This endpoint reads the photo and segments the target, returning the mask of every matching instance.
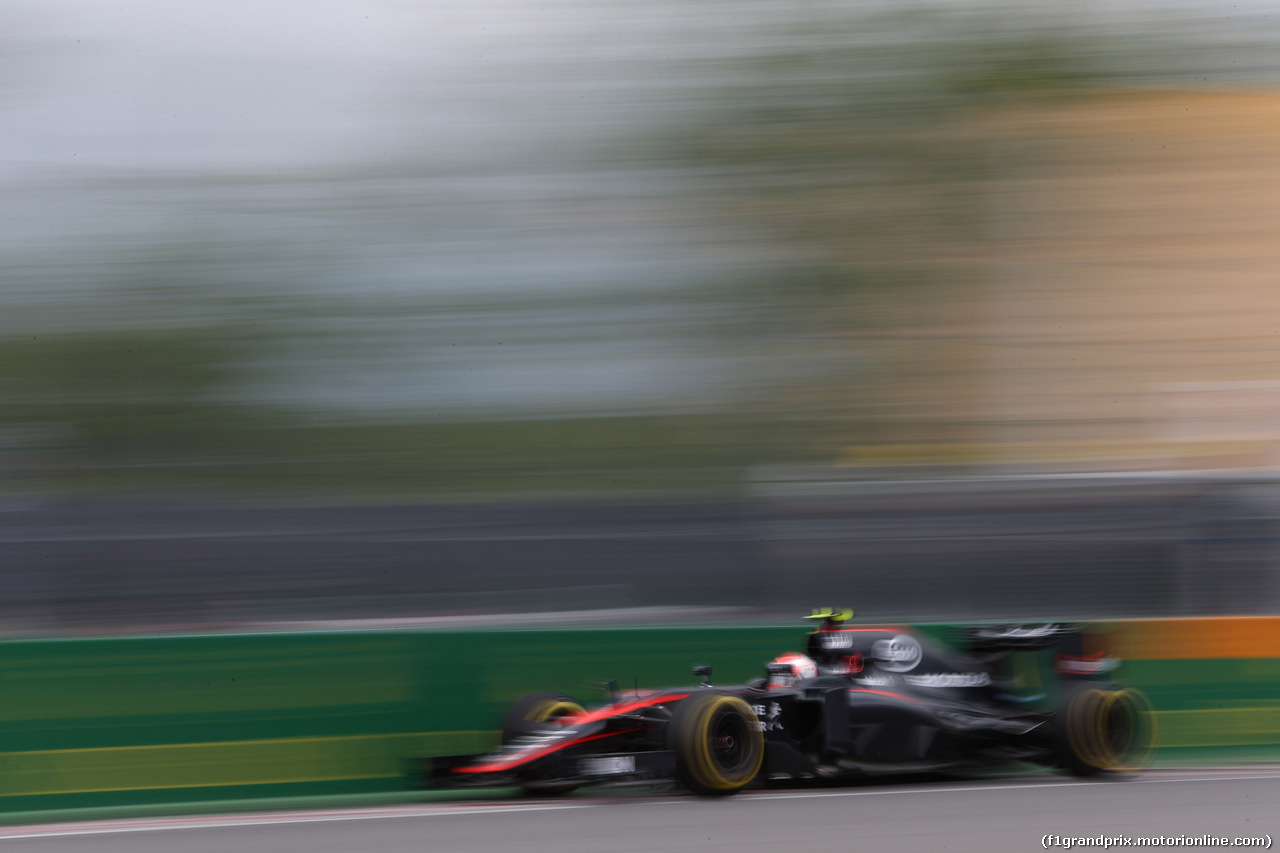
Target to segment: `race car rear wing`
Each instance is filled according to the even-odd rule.
[[[1107,655],[1101,648],[1106,642],[1106,633],[1086,631],[1083,625],[1060,623],[1034,623],[1028,624],[983,625],[968,629],[968,639],[971,652],[988,652],[1028,651],[1055,649],[1053,671],[1062,676],[1095,677],[1112,671],[1120,665],[1120,660]]]
[[[1017,624],[983,625],[968,628],[968,641],[971,650],[977,652],[1026,650],[1035,649],[1058,648],[1067,653],[1079,653],[1083,631],[1081,625],[1062,623],[1023,623]]]

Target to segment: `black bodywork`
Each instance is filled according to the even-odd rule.
[[[1152,749],[1145,700],[1136,690],[1119,688],[1106,679],[1117,662],[1100,652],[1085,655],[1086,635],[1078,627],[1058,624],[977,626],[952,647],[903,626],[857,627],[829,618],[809,636],[807,654],[817,668],[794,680],[790,667],[772,664],[766,677],[735,687],[711,686],[707,669],[701,686],[613,696],[605,706],[589,711],[576,707],[555,717],[534,712],[519,726],[506,725],[503,748],[489,755],[440,757],[431,761],[433,784],[453,786],[518,785],[532,791],[560,792],[584,785],[675,782],[702,794],[730,794],[748,785],[791,780],[843,780],[881,773],[918,773],[1027,762],[1066,769],[1084,775],[1137,768]]]

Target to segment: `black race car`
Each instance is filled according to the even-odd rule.
[[[783,654],[769,664],[765,677],[736,687],[711,686],[709,667],[695,667],[701,686],[621,695],[613,685],[610,702],[591,711],[561,693],[537,693],[524,697],[507,713],[499,752],[478,756],[443,756],[430,760],[431,783],[437,786],[519,786],[531,792],[563,793],[585,785],[676,783],[699,795],[733,794],[750,785],[791,780],[848,780],[878,773],[921,773],[1025,762],[1060,768],[1082,776],[1132,770],[1143,766],[1154,748],[1148,703],[1140,691],[1111,684],[1106,677],[1118,662],[1098,652],[1087,656],[1079,627],[1059,624],[980,626],[969,629],[963,644],[951,650],[906,627],[851,627],[848,611],[823,610],[805,654]],[[1026,677],[1026,654],[1053,659],[1046,678]]]

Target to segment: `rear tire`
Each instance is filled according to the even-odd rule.
[[[751,784],[759,774],[763,762],[764,740],[761,724],[749,705],[736,695],[717,693],[698,693],[676,705],[669,727],[669,742],[677,757],[677,779],[691,791],[702,796],[724,796],[736,793]]]
[[[1155,748],[1154,720],[1151,713],[1151,706],[1145,695],[1136,689],[1077,682],[1068,688],[1058,712],[1057,743],[1060,765],[1077,776],[1088,777],[1104,773],[1132,772],[1143,768],[1149,763]]]

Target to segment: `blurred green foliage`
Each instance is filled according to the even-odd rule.
[[[707,60],[727,68],[699,111],[677,132],[653,143],[670,159],[702,168],[704,185],[686,198],[691,218],[730,223],[758,249],[770,246],[781,260],[762,276],[771,283],[763,294],[744,288],[744,302],[760,300],[777,319],[761,346],[790,357],[794,373],[780,392],[793,416],[841,420],[845,441],[968,441],[973,407],[966,399],[980,372],[983,263],[1000,249],[992,200],[999,179],[1037,167],[1038,150],[993,136],[989,118],[1060,98],[1084,97],[1125,78],[1123,34],[1084,26],[1067,10],[1040,9],[1025,4],[905,5],[889,10],[839,6],[811,11],[743,57]]]
[[[0,422],[11,425],[56,425],[69,432],[74,443],[84,449],[110,455],[186,450],[207,443],[226,427],[227,413],[214,417],[213,393],[228,380],[235,349],[233,339],[219,329],[192,328],[43,334],[0,339]]]
[[[324,416],[257,410],[222,402],[219,395],[236,373],[234,358],[245,342],[225,329],[188,329],[46,335],[0,340],[0,429],[25,431],[27,452],[7,461],[10,472],[22,472],[22,485],[77,490],[161,488],[270,491],[314,496],[442,496],[559,495],[581,491],[619,493],[650,491],[724,492],[738,488],[748,467],[762,460],[794,458],[799,447],[812,446],[811,426],[770,415],[671,415],[381,423],[326,422]]]

